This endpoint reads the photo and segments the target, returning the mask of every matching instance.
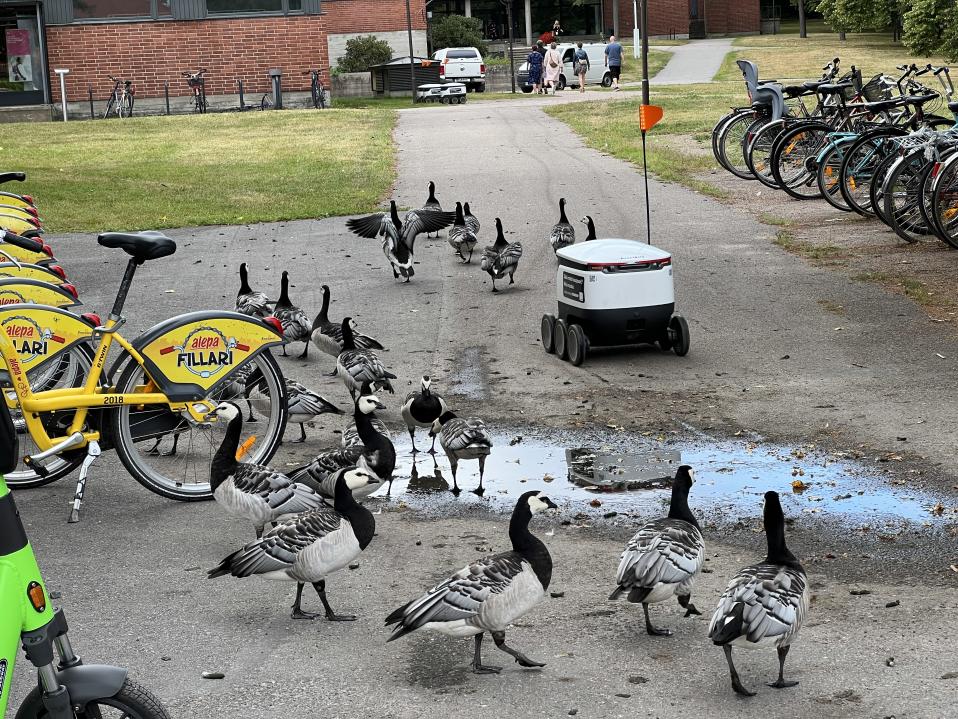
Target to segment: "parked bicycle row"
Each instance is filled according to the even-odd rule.
[[[758,69],[752,61],[739,60],[751,105],[731,109],[712,129],[712,150],[718,162],[733,175],[781,190],[797,200],[823,199],[838,209],[880,219],[908,243],[933,235],[958,250],[958,103],[948,67],[899,65],[895,77],[881,72],[864,82],[861,70],[854,66],[842,74],[839,57],[824,65],[822,77],[795,85],[759,80]]]
[[[112,87],[101,118],[127,118],[133,116],[136,97],[136,87],[133,80],[108,75]],[[236,93],[239,99],[237,107],[216,108],[220,111],[268,110],[282,108],[282,102],[279,96],[281,90],[270,80],[268,90],[259,97],[258,103],[250,104],[246,102],[247,90],[244,80],[238,79],[236,83]],[[189,87],[189,110],[193,113],[203,114],[210,110],[206,92],[207,68],[202,68],[195,71],[184,71],[180,73]],[[321,75],[325,68],[314,68],[302,72],[302,76],[310,76],[310,97],[305,106],[317,109],[327,109],[331,107],[331,92],[329,87],[323,84]],[[165,114],[171,114],[170,83],[165,81],[164,86]],[[95,109],[94,89],[92,85],[88,88],[91,120],[98,116]]]

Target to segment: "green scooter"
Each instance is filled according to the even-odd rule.
[[[129,679],[125,669],[113,666],[84,664],[74,652],[69,640],[67,623],[62,610],[53,608],[17,509],[2,474],[14,470],[18,460],[18,438],[5,402],[0,401],[0,719],[5,717],[18,645],[22,643],[26,657],[37,669],[38,684],[25,698],[16,715],[16,719],[105,719],[112,716],[121,719],[169,719],[167,712],[153,695]]]

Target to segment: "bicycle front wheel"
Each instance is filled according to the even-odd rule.
[[[889,170],[885,177],[882,189],[883,201],[883,215],[897,235],[907,242],[912,243],[929,234],[929,229],[922,216],[921,207],[925,166],[929,163],[924,156],[924,150],[920,149],[911,152],[897,161]]]
[[[267,93],[261,98],[261,110],[265,111],[273,109],[273,102],[271,98]]]
[[[182,501],[209,500],[212,496],[209,479],[211,459],[222,443],[226,428],[226,423],[216,421],[197,425],[171,410],[167,405],[140,405],[118,407],[108,420],[118,456],[134,478],[148,489],[161,496]],[[256,423],[244,423],[240,444],[253,443],[244,461],[265,464],[270,460],[281,442],[287,421],[285,380],[274,357],[268,353],[261,353],[251,360],[252,366],[261,370],[266,383],[265,399],[257,404]],[[133,393],[150,381],[142,367],[130,360],[117,382],[117,393]],[[234,381],[207,398],[216,402],[227,400],[237,401],[241,409],[249,409],[243,395],[243,382]],[[274,403],[268,398],[281,398]]]
[[[127,678],[118,692],[111,697],[94,700],[86,704],[75,716],[82,717],[96,717],[104,719],[170,719],[169,715],[157,698],[148,690]],[[15,719],[46,719],[50,716],[43,704],[42,696],[39,687],[34,687],[25,699],[17,713]]]
[[[23,489],[39,487],[54,482],[71,473],[82,463],[85,453],[82,449],[51,458],[44,463],[47,473],[41,476],[22,463],[22,457],[38,453],[40,449],[29,433],[22,413],[18,407],[12,407],[11,414],[19,439],[20,461],[15,470],[5,475],[6,482],[13,489]],[[47,363],[28,372],[27,376],[33,393],[56,389],[81,388],[85,382],[92,365],[93,351],[88,345],[80,344],[65,351]],[[49,436],[64,436],[73,420],[75,409],[41,414],[41,420]],[[4,383],[3,390],[11,390],[9,384]]]
[[[311,86],[311,96],[313,107],[320,110],[322,101],[322,94],[316,81],[314,81]]]
[[[817,175],[816,158],[828,141],[828,135],[833,129],[823,123],[809,122],[797,126],[785,132],[779,137],[773,150],[771,160],[773,177],[780,188],[793,197],[800,200],[817,198],[821,196],[816,179]]]

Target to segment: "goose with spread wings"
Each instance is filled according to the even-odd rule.
[[[413,266],[414,245],[417,235],[427,232],[437,232],[449,226],[455,219],[455,213],[430,210],[410,210],[402,221],[399,218],[397,206],[394,200],[390,202],[390,213],[377,213],[363,217],[347,220],[347,228],[358,236],[372,238],[379,236],[383,238],[383,252],[391,265],[395,279],[402,277],[407,283],[415,273]]]
[[[791,645],[794,641],[808,611],[810,598],[806,573],[801,563],[786,546],[784,528],[784,516],[779,496],[775,491],[765,493],[764,524],[767,542],[767,557],[761,562],[743,568],[729,583],[718,604],[709,627],[709,637],[715,645],[722,646],[730,673],[733,691],[742,696],[754,696],[743,685],[733,663],[732,647],[759,648],[775,646],[778,655],[779,671],[777,680],[768,686],[779,689],[795,686],[798,682],[784,680],[784,664]]]
[[[528,491],[519,498],[512,515],[509,530],[513,550],[478,559],[450,576],[418,598],[393,611],[385,620],[387,626],[394,626],[389,642],[419,629],[435,631],[457,638],[475,637],[472,670],[478,674],[499,673],[502,667],[482,664],[481,643],[485,631],[490,633],[498,649],[510,654],[521,667],[543,667],[543,663],[532,660],[505,643],[505,631],[508,626],[527,613],[543,599],[551,581],[553,562],[546,545],[529,531],[529,523],[534,514],[557,506],[540,491]]]

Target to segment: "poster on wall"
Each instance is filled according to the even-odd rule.
[[[8,78],[11,82],[31,83],[33,79],[32,68],[31,43],[30,29],[7,29],[5,33],[6,47],[7,52]]]

